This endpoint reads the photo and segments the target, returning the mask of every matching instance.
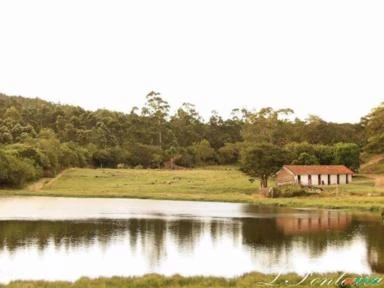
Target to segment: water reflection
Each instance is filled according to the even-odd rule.
[[[377,225],[374,223],[369,223],[366,225],[362,225],[361,228],[362,233],[365,237],[367,244],[369,262],[373,271],[380,273],[384,273],[384,225]]]
[[[208,211],[202,211],[203,217],[169,216],[137,218],[135,214],[125,219],[93,219],[52,221],[42,220],[0,220],[0,282],[20,279],[75,280],[82,276],[94,277],[119,275],[125,276],[151,273],[193,275],[212,275],[230,277],[253,271],[266,273],[291,272],[303,273],[310,272],[327,272],[344,271],[354,273],[384,272],[384,227],[381,222],[341,211],[334,212],[282,210],[244,205],[230,206],[232,217],[207,217]],[[241,217],[233,217],[237,208]]]

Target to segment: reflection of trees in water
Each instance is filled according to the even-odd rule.
[[[329,217],[333,219],[324,219],[329,216],[322,215],[321,225],[313,224],[315,214],[307,214],[309,216],[284,214],[280,217],[262,218],[247,218],[227,220],[208,220],[204,221],[184,219],[173,220],[159,219],[104,220],[92,221],[0,221],[0,248],[14,251],[20,247],[27,247],[33,243],[42,250],[52,243],[58,248],[64,247],[68,249],[74,247],[89,246],[96,243],[106,247],[117,237],[127,237],[132,254],[139,253],[138,246],[142,247],[142,253],[155,265],[166,255],[167,245],[175,245],[178,250],[186,252],[193,252],[202,237],[209,237],[214,245],[226,236],[235,245],[242,243],[254,253],[264,249],[275,259],[280,257],[297,245],[301,245],[313,256],[319,255],[331,244],[341,246],[352,240],[356,231],[361,231],[367,239],[370,263],[375,271],[384,273],[384,240],[384,226],[375,223],[361,225],[361,221],[347,219],[335,218],[334,214]]]
[[[116,221],[107,223],[103,221],[89,221],[85,222],[69,221],[59,221],[55,222],[49,221],[0,221],[0,247],[13,251],[18,248],[28,246],[35,242],[41,251],[48,246],[49,242],[53,242],[56,247],[76,247],[80,245],[90,246],[96,240],[103,244],[107,244],[114,235],[122,233],[128,229],[129,223],[122,221]]]
[[[155,247],[159,256],[164,247],[167,234],[174,239],[176,245],[182,249],[191,250],[197,245],[203,233],[208,232],[213,241],[219,241],[224,235],[238,240],[240,235],[244,244],[256,249],[261,247],[277,249],[290,247],[293,241],[299,239],[310,246],[314,250],[323,250],[331,241],[333,245],[338,242],[342,244],[351,239],[353,227],[349,228],[341,233],[337,230],[331,231],[320,231],[316,233],[309,233],[304,235],[286,234],[279,226],[279,222],[274,218],[250,218],[246,219],[238,219],[234,221],[208,221],[204,222],[187,220],[142,219],[120,220],[86,221],[82,222],[64,221],[55,222],[43,221],[0,221],[0,247],[6,247],[11,251],[19,247],[25,247],[33,242],[37,243],[39,248],[44,249],[52,240],[56,247],[76,247],[82,245],[89,246],[96,241],[106,246],[114,237],[128,233],[131,247],[137,247],[138,240],[144,248]]]
[[[369,262],[373,271],[377,273],[384,273],[384,223],[380,225],[375,222],[371,222],[361,226],[362,235],[366,235],[365,236],[367,243],[368,256]]]
[[[166,221],[159,219],[133,219],[125,222],[129,224],[127,226],[127,230],[122,232],[129,232],[130,243],[131,245],[130,250],[134,254],[139,241],[143,248],[143,252],[148,255],[149,259],[151,259],[151,265],[156,265],[161,259],[165,252],[164,250],[166,233],[165,234],[166,226]]]
[[[168,232],[175,240],[177,247],[186,251],[191,250],[196,246],[207,224],[208,223],[184,219],[183,220],[171,221],[168,222]]]

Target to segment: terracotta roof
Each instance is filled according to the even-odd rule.
[[[354,174],[350,169],[343,165],[284,165],[284,167],[296,175],[306,175],[310,174],[314,175],[319,174]]]

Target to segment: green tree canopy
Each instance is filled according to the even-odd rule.
[[[298,158],[293,161],[292,160],[292,164],[297,165],[310,165],[319,164],[319,160],[315,156],[305,152],[304,152],[300,154]]]
[[[275,145],[266,143],[262,143],[246,147],[242,149],[241,154],[241,158],[242,170],[249,175],[253,177],[259,177],[261,180],[261,187],[268,187],[268,178],[274,174],[285,164],[286,152],[281,148]]]

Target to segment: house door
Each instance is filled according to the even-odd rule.
[[[308,175],[308,185],[311,186],[312,184],[312,175]]]
[[[328,185],[331,185],[331,175],[328,175]]]

